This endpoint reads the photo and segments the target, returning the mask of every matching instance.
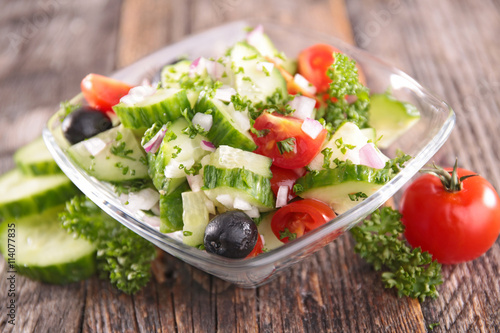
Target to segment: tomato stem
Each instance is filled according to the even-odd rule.
[[[457,192],[463,190],[463,181],[468,178],[478,176],[478,174],[465,175],[459,178],[457,173],[458,165],[458,159],[457,157],[452,171],[447,171],[441,167],[437,166],[433,161],[432,168],[424,168],[419,171],[421,172],[431,174],[438,177],[440,179],[443,186],[447,191],[452,192]]]

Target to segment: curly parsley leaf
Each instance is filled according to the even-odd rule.
[[[441,266],[437,261],[433,261],[431,255],[427,252],[422,252],[420,248],[411,249],[403,239],[404,226],[401,222],[401,213],[389,207],[384,207],[372,213],[371,219],[366,219],[362,225],[352,228],[351,232],[356,242],[355,251],[378,271],[383,269],[382,278],[386,288],[391,288],[395,287],[398,291],[398,296],[409,296],[424,301],[426,297],[436,298],[439,294],[435,286],[442,284]]]
[[[328,103],[323,117],[328,124],[335,130],[342,124],[347,121],[355,123],[360,128],[364,128],[368,127],[368,113],[370,105],[369,90],[360,82],[356,63],[347,56],[340,53],[334,53],[335,61],[327,71],[327,74],[332,81],[329,88],[329,95],[331,99]],[[352,96],[349,100],[346,96]]]
[[[293,152],[295,149],[296,144],[296,140],[295,137],[291,137],[278,142],[277,141],[277,146],[280,154],[282,155],[287,152]]]
[[[138,291],[147,284],[150,279],[151,262],[156,254],[156,249],[151,243],[133,232],[109,216],[87,198],[78,196],[67,202],[65,211],[61,213],[60,218],[63,228],[95,244],[97,248],[97,268],[101,278],[108,277],[113,285],[127,294],[132,294]]]

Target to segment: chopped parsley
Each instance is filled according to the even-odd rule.
[[[284,231],[280,231],[280,240],[282,240],[287,237],[289,241],[295,240],[297,238],[297,234],[295,233],[289,232],[291,231],[287,228],[285,228]]]
[[[284,140],[277,142],[277,146],[280,154],[282,155],[287,152],[292,152],[295,150],[296,144],[296,139],[293,137],[291,137]]]
[[[367,194],[366,194],[362,192],[356,192],[358,193],[348,194],[350,200],[353,201],[361,201],[359,200],[364,199],[368,198]]]
[[[112,146],[110,150],[112,154],[122,158],[128,159],[134,161],[137,159],[127,155],[133,154],[133,150],[131,149],[126,149],[126,144],[123,140],[121,143],[115,146]]]

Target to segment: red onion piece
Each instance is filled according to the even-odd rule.
[[[186,175],[187,180],[190,187],[193,192],[199,192],[201,189],[202,184],[203,186],[203,180],[201,175],[200,174],[194,175],[188,175],[190,174]]]
[[[217,149],[216,148],[213,143],[212,143],[208,141],[202,140],[200,144],[200,146],[203,150],[213,152]]]
[[[251,31],[247,34],[246,39],[247,43],[253,46],[255,46],[263,36],[264,30],[262,25],[259,25],[256,27]]]
[[[360,164],[368,166],[377,169],[381,169],[385,166],[385,162],[384,162],[379,154],[379,153],[373,144],[374,143],[367,143],[359,150],[360,162]]]
[[[195,114],[191,122],[195,125],[200,125],[207,133],[211,128],[213,123],[213,119],[212,115],[208,114],[200,113],[200,112]]]
[[[230,87],[226,87],[224,88],[219,88],[216,90],[215,95],[214,97],[222,101],[227,102],[231,102],[231,97],[236,94],[236,92],[234,88]]]
[[[301,127],[301,128],[304,132],[305,133],[313,139],[316,139],[323,129],[323,127],[319,121],[310,118],[306,118],[303,123]]]
[[[307,118],[312,118],[312,114],[314,110],[314,108],[316,104],[316,100],[313,99],[305,96],[297,95],[296,95],[293,100],[289,102],[290,107],[296,111],[293,113],[293,117],[305,120]]]
[[[294,82],[306,92],[312,95],[316,94],[316,87],[309,82],[306,78],[301,75],[297,73],[294,77]]]
[[[288,197],[289,187],[285,185],[281,185],[278,190],[277,195],[276,204],[276,208],[282,207],[286,205],[288,201]]]
[[[156,134],[152,139],[145,144],[143,146],[146,152],[156,153],[158,150],[166,133],[167,129],[166,125],[163,125],[162,127]]]

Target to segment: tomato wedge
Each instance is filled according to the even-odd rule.
[[[309,164],[314,157],[318,154],[326,137],[327,132],[324,128],[315,139],[312,138],[301,129],[304,120],[274,113],[263,112],[255,121],[254,126],[256,130],[260,131],[260,135],[252,133],[253,138],[258,147],[254,152],[263,155],[272,158],[273,164],[279,167],[287,169],[295,169],[303,167]]]
[[[324,92],[328,90],[331,81],[327,74],[327,69],[334,63],[333,52],[341,52],[334,47],[326,44],[316,44],[301,51],[298,57],[298,72],[317,88],[318,93]]]
[[[279,209],[274,215],[271,222],[271,228],[276,237],[284,243],[288,242],[303,235],[308,232],[315,229],[336,217],[336,215],[332,209],[326,204],[320,201],[313,199],[305,199],[303,200],[295,201]]]
[[[112,107],[120,102],[121,97],[127,95],[132,86],[129,85],[121,81],[97,74],[89,74],[81,81],[81,89],[84,96],[90,106],[104,112],[112,111]]]
[[[276,197],[278,192],[278,191],[281,186],[286,186],[289,188],[288,195],[288,202],[296,196],[293,191],[293,187],[297,179],[305,174],[305,169],[298,169],[294,170],[281,168],[274,165],[271,166],[271,171],[273,175],[270,181],[271,183],[271,188]]]
[[[262,238],[260,234],[258,234],[257,241],[254,247],[254,248],[250,254],[248,254],[246,258],[252,258],[262,253],[263,253],[264,244],[263,243]]]

